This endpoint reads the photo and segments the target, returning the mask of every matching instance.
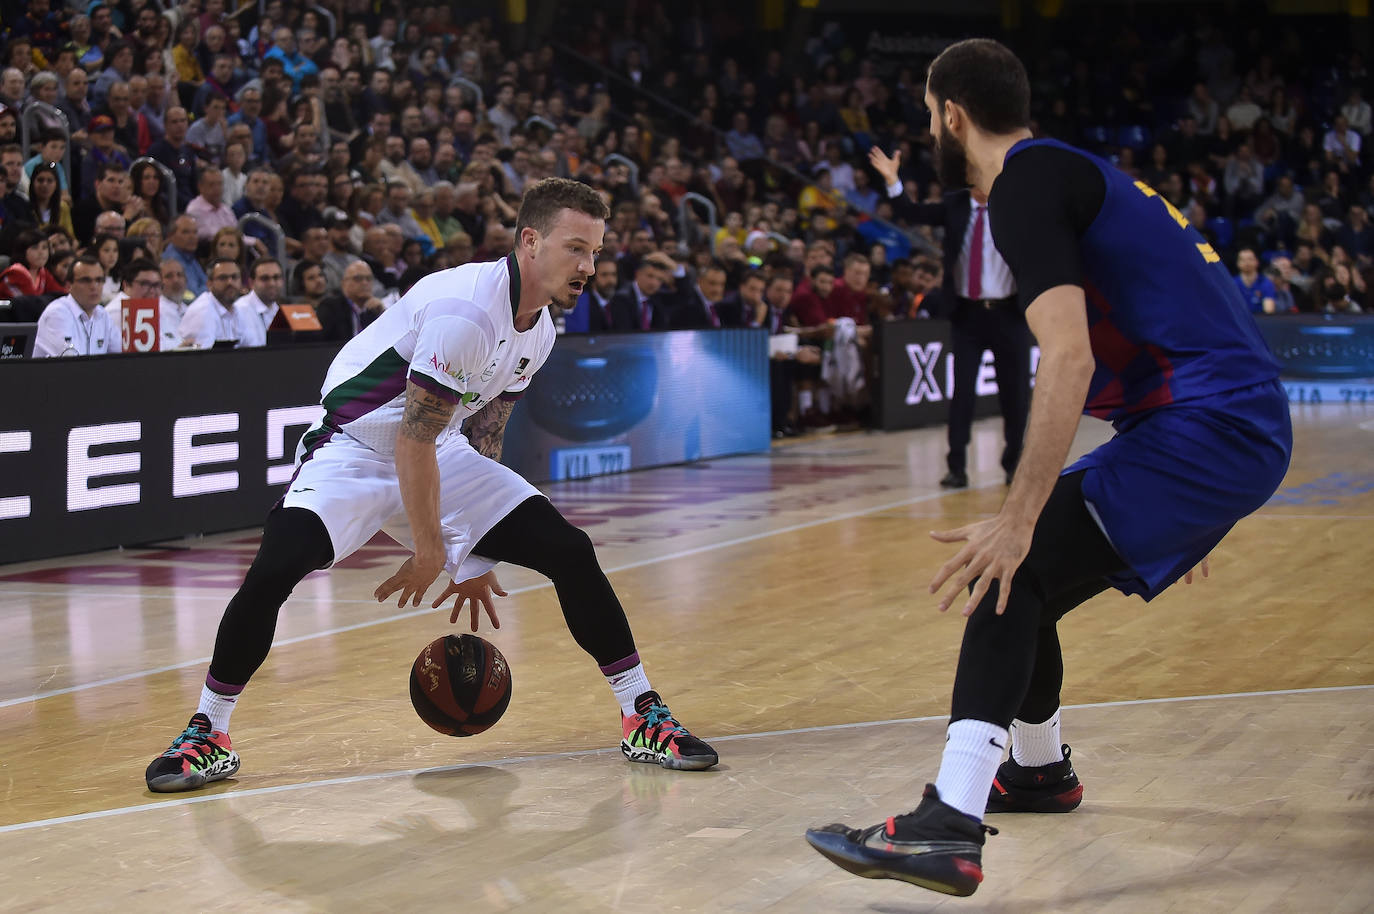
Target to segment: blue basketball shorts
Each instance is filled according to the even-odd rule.
[[[1064,474],[1086,470],[1081,487],[1089,509],[1130,571],[1113,578],[1111,583],[1125,594],[1139,594],[1148,602],[1205,558],[1239,520],[1263,506],[1281,484],[1288,467],[1293,443],[1288,398],[1279,382],[1275,380],[1163,408],[1118,422],[1116,436],[1066,469]]]

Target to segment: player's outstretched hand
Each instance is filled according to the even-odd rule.
[[[976,578],[976,584],[961,613],[966,617],[974,611],[994,580],[1001,582],[996,609],[997,614],[1002,614],[1007,604],[1013,576],[1029,552],[1035,524],[1016,520],[1003,513],[994,518],[947,531],[931,531],[932,538],[941,543],[965,542],[958,553],[941,567],[931,582],[929,592],[935,595],[948,581],[954,584],[937,606],[941,612],[946,611],[959,594]]]
[[[470,614],[471,630],[476,633],[479,628],[479,618],[478,611],[479,603],[486,613],[494,628],[499,629],[500,623],[493,604],[493,594],[504,598],[508,594],[502,589],[493,571],[489,571],[481,576],[459,583],[452,582],[432,604],[433,608],[438,608],[451,596],[457,596],[449,619],[451,624],[457,623],[465,602],[470,604]]]
[[[376,588],[374,595],[379,602],[383,602],[398,590],[401,594],[397,604],[398,608],[403,608],[408,601],[412,601],[412,605],[418,607],[425,593],[443,567],[442,555],[436,563],[422,562],[413,555],[405,561],[397,573],[390,577]]]
[[[1208,578],[1210,573],[1210,567],[1209,560],[1210,556],[1205,556],[1202,560],[1198,569],[1194,569],[1187,572],[1184,579],[1186,584],[1193,584],[1195,571],[1200,569],[1202,578]]]
[[[869,149],[869,159],[870,163],[883,179],[885,188],[898,180],[901,160],[901,151],[897,149],[891,157],[886,155],[879,146],[875,145]]]

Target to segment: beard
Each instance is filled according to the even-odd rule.
[[[937,175],[942,186],[947,190],[962,188],[969,185],[966,147],[953,134],[942,133],[938,135],[932,134],[935,154]]]

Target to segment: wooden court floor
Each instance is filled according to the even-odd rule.
[[[447,630],[447,612],[379,606],[368,595],[404,556],[381,541],[301,585],[283,611],[276,647],[233,716],[239,777],[193,795],[150,795],[141,774],[193,711],[220,613],[255,551],[254,531],[0,568],[0,911],[866,911],[1374,911],[1374,406],[1299,408],[1294,463],[1282,490],[1220,546],[1210,580],[1171,591],[1151,604],[1107,594],[1074,612],[1060,627],[1066,655],[1065,732],[1087,792],[1083,808],[1068,816],[998,817],[984,856],[988,880],[973,899],[949,899],[901,884],[853,879],[823,860],[800,840],[806,826],[840,820],[863,825],[912,807],[937,766],[962,620],[936,613],[924,585],[948,551],[925,534],[994,513],[1002,496],[996,425],[978,423],[972,454],[974,489],[942,493],[942,431],[854,435],[798,441],[763,455],[548,487],[556,504],[589,532],[628,612],[652,682],[688,726],[717,745],[723,764],[711,773],[675,773],[622,761],[615,705],[594,664],[571,642],[548,582],[520,569],[503,568],[502,630],[485,632],[510,659],[515,698],[500,725],[480,736],[458,741],[430,732],[409,709],[408,666],[423,644]],[[1103,441],[1106,427],[1084,421],[1076,451]]]

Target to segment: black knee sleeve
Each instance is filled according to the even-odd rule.
[[[333,548],[327,531],[317,514],[302,508],[280,508],[272,512],[265,523],[262,542],[239,590],[231,600],[220,623],[210,671],[211,677],[223,684],[245,685],[265,659],[270,649],[280,608],[298,583],[311,572],[329,565],[333,559]]]

